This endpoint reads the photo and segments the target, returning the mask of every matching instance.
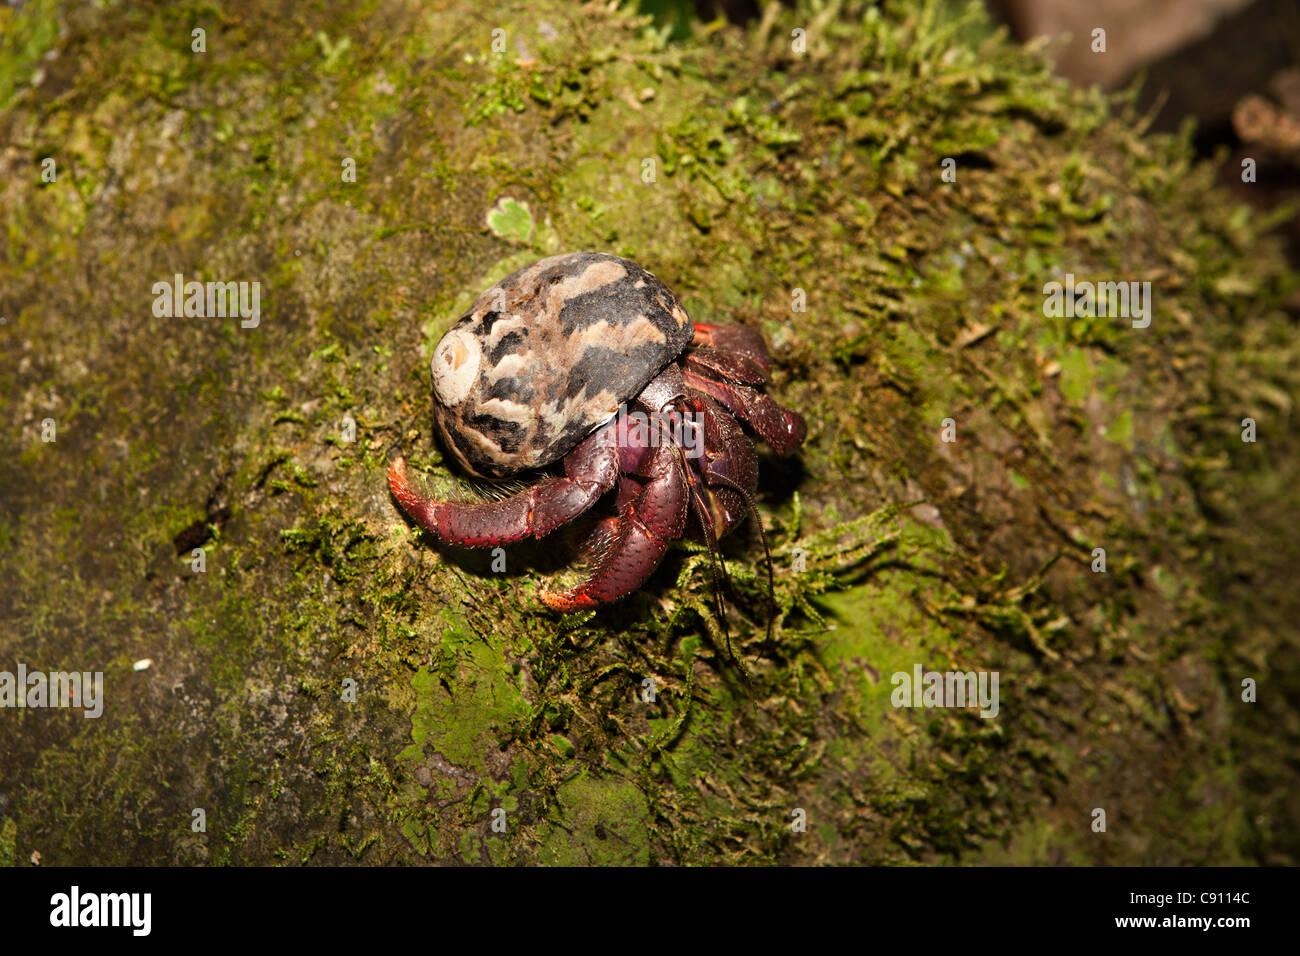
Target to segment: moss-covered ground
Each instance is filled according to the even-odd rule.
[[[1148,137],[1128,100],[1070,88],[992,29],[977,5],[829,2],[770,13],[753,29],[711,28],[675,43],[626,10],[545,0],[509,4],[221,2],[63,4],[34,0],[0,16],[0,669],[104,671],[106,712],[95,721],[69,710],[0,710],[0,862],[97,863],[1294,863],[1300,860],[1300,677],[1296,324],[1280,307],[1296,287],[1261,217],[1229,203],[1183,137]],[[774,559],[777,612],[769,638],[762,548],[752,532],[727,540],[728,620],[717,618],[707,552],[679,547],[639,594],[599,613],[559,618],[536,600],[543,582],[574,579],[580,528],[509,550],[504,574],[484,554],[446,550],[402,520],[385,487],[386,461],[400,450],[429,487],[455,494],[459,480],[432,437],[428,361],[432,344],[482,289],[532,258],[582,248],[634,257],[676,290],[695,319],[761,327],[777,356],[773,393],[811,423],[801,455],[763,461],[760,507]],[[891,676],[915,667],[999,672],[999,715],[893,708]],[[1043,285],[1065,278],[1152,283],[1153,322],[1045,315]],[[259,281],[262,319],[155,317],[153,285],[180,272],[186,280]]]

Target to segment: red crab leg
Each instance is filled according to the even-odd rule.
[[[585,440],[565,458],[566,477],[544,479],[511,497],[495,502],[445,502],[426,496],[411,486],[403,457],[391,463],[388,477],[391,491],[405,512],[418,524],[445,542],[468,547],[488,547],[529,537],[540,538],[592,507],[617,482],[619,458],[613,429],[603,427]]]
[[[692,370],[689,359],[683,375],[688,386],[706,394],[743,419],[772,447],[780,454],[788,454],[800,445],[806,436],[806,424],[799,414],[784,408],[767,395],[746,386],[721,382],[706,377]]]
[[[687,366],[701,366],[718,376],[743,384],[756,386],[765,384],[768,379],[767,372],[756,363],[738,352],[722,351],[705,346],[691,350],[685,358]]]
[[[620,513],[616,530],[587,581],[575,588],[561,593],[544,590],[538,596],[551,608],[564,611],[591,607],[616,600],[629,594],[648,578],[662,560],[672,541],[681,537],[685,530],[688,505],[688,491],[684,469],[677,448],[671,445],[663,445],[656,450],[649,468],[650,480],[637,496]]]
[[[766,373],[770,373],[772,361],[761,333],[744,326],[722,326],[696,322],[693,342],[697,345],[711,346],[721,351],[737,353],[755,363]]]

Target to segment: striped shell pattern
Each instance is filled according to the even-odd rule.
[[[620,405],[630,401],[693,340],[694,325],[671,291],[652,274],[629,260],[603,253],[577,252],[543,259],[513,273],[482,294],[467,313],[438,341],[431,364],[435,396],[435,419],[445,444],[463,467],[477,475],[496,479],[558,461],[594,430],[615,416]]]

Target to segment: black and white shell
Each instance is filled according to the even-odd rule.
[[[661,370],[678,357],[694,337],[694,324],[671,291],[651,273],[625,258],[594,252],[578,252],[542,259],[510,275],[483,293],[470,310],[438,341],[431,364],[435,396],[435,419],[445,444],[463,467],[483,477],[498,478],[558,461],[591,432],[615,416],[621,403],[630,403]]]

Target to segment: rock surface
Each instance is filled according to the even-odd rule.
[[[66,863],[791,862],[1297,863],[1297,497],[1300,484],[1295,323],[1279,307],[1297,283],[1263,233],[1269,224],[1219,194],[1183,139],[1146,136],[1123,103],[1055,81],[1045,63],[1000,39],[976,8],[958,16],[854,3],[771,13],[750,32],[722,28],[672,46],[629,14],[550,0],[487,7],[383,0],[322,8],[289,3],[57,5],[39,0],[0,12],[0,395],[0,669],[103,671],[105,712],[0,709],[0,861]],[[562,620],[539,607],[538,587],[575,576],[576,532],[508,552],[504,574],[486,553],[440,551],[401,520],[383,481],[388,457],[401,451],[434,489],[455,494],[458,479],[431,435],[429,349],[480,291],[528,261],[571,249],[602,249],[643,262],[673,288],[696,320],[753,324],[775,345],[774,395],[809,418],[810,438],[796,462],[763,461],[760,504],[775,565],[777,621],[769,642],[762,548],[752,534],[728,542],[730,649],[712,607],[708,554],[679,548],[638,596],[596,615]],[[998,672],[999,712],[893,707],[895,676],[915,670]],[[1048,315],[1044,287],[1067,280],[1150,282],[1153,321]],[[182,282],[258,282],[258,319],[167,313],[162,287]]]

